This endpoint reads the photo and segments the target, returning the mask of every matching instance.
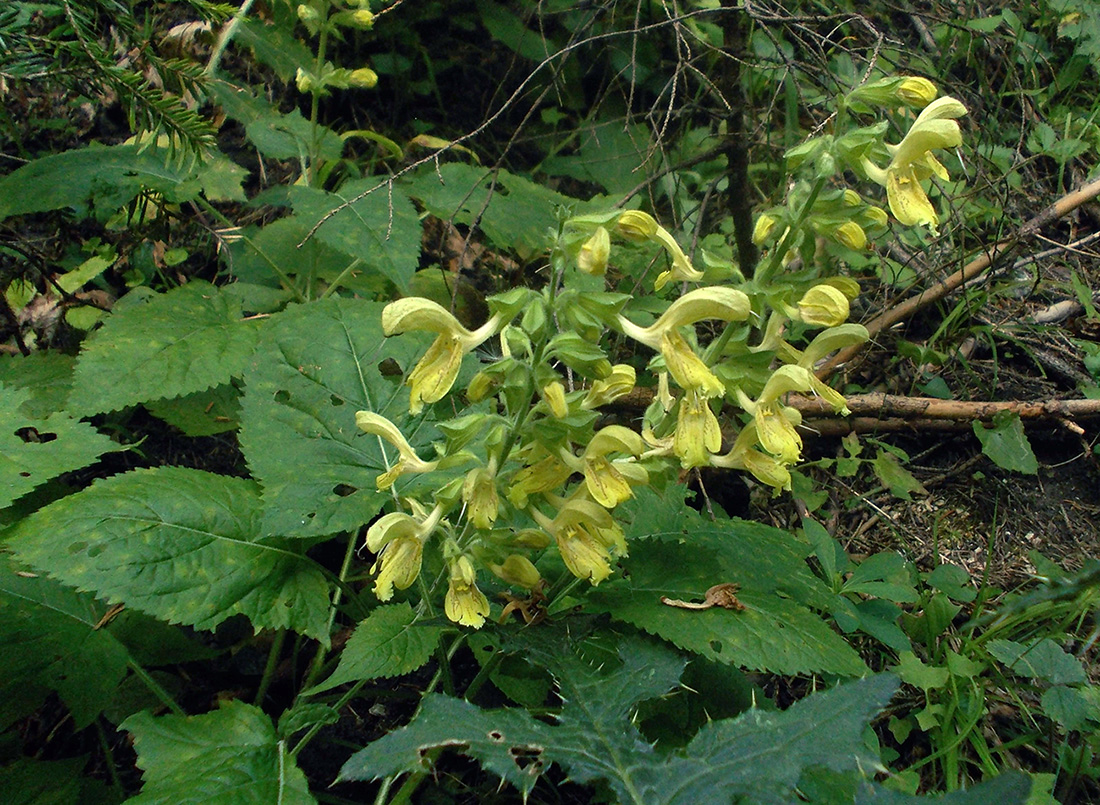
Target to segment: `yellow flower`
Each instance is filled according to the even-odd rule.
[[[959,126],[955,119],[968,113],[965,106],[953,97],[944,97],[933,102],[923,110],[901,142],[897,146],[886,145],[893,158],[884,170],[864,157],[863,166],[869,178],[886,187],[890,209],[899,222],[905,225],[926,225],[935,233],[939,219],[920,182],[934,175],[946,181],[949,177],[947,171],[930,152],[935,149],[952,148],[961,144],[962,138]]]
[[[563,384],[559,381],[552,381],[541,389],[541,396],[555,418],[562,419],[568,416],[569,411],[565,396],[565,390]]]
[[[867,243],[866,233],[860,225],[853,221],[849,221],[842,224],[835,229],[833,233],[833,237],[837,242],[846,247],[857,251],[862,250],[866,247]]]
[[[543,455],[518,472],[513,478],[507,494],[510,501],[518,508],[526,508],[529,495],[541,492],[547,492],[558,488],[567,481],[573,470],[562,462],[556,455],[548,454],[541,448],[532,448],[528,451],[537,455],[540,451]],[[535,457],[529,455],[529,460]]]
[[[502,580],[509,584],[527,589],[531,589],[538,585],[541,575],[535,566],[526,558],[517,554],[510,554],[501,565],[490,565],[490,570]]]
[[[584,410],[591,410],[608,404],[633,391],[636,380],[636,370],[628,364],[617,364],[612,367],[611,372],[606,378],[594,381],[580,406]]]
[[[711,454],[717,452],[721,447],[722,435],[717,418],[711,409],[707,399],[693,390],[689,390],[681,401],[673,441],[673,451],[680,459],[682,468],[705,466],[710,463]]]
[[[896,91],[899,99],[907,105],[916,108],[923,108],[935,100],[938,94],[938,88],[930,81],[922,77],[905,76],[901,81]]]
[[[388,601],[393,595],[394,588],[405,589],[412,585],[420,572],[424,543],[437,526],[442,514],[442,507],[437,506],[422,522],[407,514],[398,512],[383,515],[368,530],[366,541],[367,547],[378,556],[370,571],[377,574],[374,587],[375,595],[382,601]]]
[[[605,227],[599,226],[583,245],[578,255],[578,267],[582,272],[596,276],[603,276],[607,268],[610,252],[610,234]]]
[[[367,433],[378,436],[387,441],[399,451],[399,460],[390,469],[376,477],[376,487],[381,490],[391,487],[400,475],[407,472],[430,472],[438,467],[439,461],[425,461],[420,458],[401,432],[390,420],[376,413],[368,411],[360,411],[356,413],[356,426]]]
[[[631,486],[648,483],[648,474],[644,468],[631,460],[611,460],[608,456],[613,453],[623,453],[635,458],[643,451],[642,439],[636,432],[623,426],[610,425],[597,432],[586,447],[582,456],[578,457],[564,447],[559,452],[564,463],[573,470],[584,474],[587,491],[595,501],[609,510],[633,496]]]
[[[451,388],[458,374],[462,357],[496,333],[502,321],[501,314],[496,314],[477,331],[469,331],[450,313],[440,305],[427,299],[411,297],[401,299],[387,305],[382,314],[383,331],[388,336],[409,331],[425,331],[437,333],[437,338],[406,379],[406,384],[411,387],[409,411],[414,414],[420,413],[424,403],[433,403],[443,398]]]
[[[730,452],[721,456],[713,456],[710,463],[717,467],[746,470],[762,483],[777,489],[791,489],[791,476],[786,467],[774,457],[758,450],[754,446],[758,441],[755,424],[750,422],[739,434]]]
[[[589,580],[595,586],[611,575],[611,558],[626,555],[626,543],[622,532],[606,509],[594,502],[585,500],[573,500],[566,503],[552,521],[536,509],[529,510],[534,519],[551,534],[568,569],[577,578]]]
[[[495,473],[492,467],[481,467],[468,471],[464,482],[462,496],[467,508],[467,518],[477,529],[491,529],[499,514],[499,500],[496,483]]]
[[[469,558],[465,556],[460,556],[450,563],[449,576],[449,587],[445,597],[445,613],[448,619],[461,625],[480,628],[491,611],[487,598],[476,586],[476,572]]]
[[[375,87],[378,82],[378,76],[376,72],[369,68],[364,67],[352,71],[348,76],[348,82],[349,86],[368,89]]]
[[[753,229],[752,238],[753,243],[758,246],[763,244],[775,227],[777,220],[774,216],[765,213],[758,216]]]
[[[843,323],[848,317],[850,310],[848,297],[840,290],[828,284],[822,283],[811,288],[806,292],[798,303],[799,317],[803,323],[813,326],[829,327]]]
[[[615,229],[617,234],[629,240],[639,241],[648,240],[655,236],[659,227],[655,219],[647,213],[635,210],[629,210],[622,213],[616,222]]]
[[[669,372],[681,388],[697,390],[707,397],[721,396],[725,391],[724,386],[693,351],[678,329],[705,319],[716,319],[726,321],[739,321],[747,318],[751,310],[749,298],[741,291],[729,287],[717,286],[697,289],[681,296],[649,327],[640,327],[621,315],[617,316],[621,331],[634,340],[661,352]]]

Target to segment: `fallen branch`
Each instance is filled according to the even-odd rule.
[[[986,270],[1023,240],[1035,235],[1044,227],[1100,195],[1100,180],[1096,180],[1066,195],[1021,226],[1013,235],[993,245],[945,280],[887,309],[865,324],[872,340],[879,333],[908,318],[925,307],[943,298]],[[863,348],[862,344],[841,350],[817,369],[818,378],[824,379],[831,375],[837,368],[851,360]]]

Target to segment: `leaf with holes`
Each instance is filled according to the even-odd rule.
[[[314,536],[354,529],[370,520],[388,497],[376,489],[376,477],[388,468],[382,442],[357,430],[354,417],[358,410],[375,411],[393,420],[416,448],[424,445],[429,435],[421,420],[406,420],[408,391],[401,385],[401,370],[410,368],[425,348],[425,341],[413,334],[387,340],[381,331],[381,305],[357,300],[332,299],[287,309],[268,321],[254,360],[246,375],[242,402],[240,441],[248,464],[264,490],[266,533],[294,536]],[[390,359],[398,364],[394,372],[384,375],[380,366]]]
[[[44,418],[31,417],[23,412],[33,403],[30,389],[14,389],[0,383],[0,489],[0,508],[8,506],[15,500],[51,478],[93,463],[101,454],[126,449],[92,427],[62,412],[55,412]]]
[[[184,286],[151,298],[148,302],[135,304],[107,318],[102,328],[89,338],[77,361],[69,408],[83,415],[106,412],[149,401],[181,396],[201,391],[226,382],[243,371],[256,341],[256,323],[241,320],[239,300],[202,281],[193,281]]]
[[[128,805],[186,805],[268,803],[287,805],[305,805],[315,803],[304,775],[288,752],[285,741],[280,741],[270,718],[256,707],[237,701],[224,701],[218,711],[191,717],[171,715],[156,717],[145,711],[130,717],[120,727],[133,733],[138,765],[143,771],[144,786],[141,793],[127,801]]]
[[[75,587],[166,620],[209,630],[236,614],[247,615],[255,628],[288,628],[327,643],[327,583],[317,564],[271,540],[261,540],[261,505],[257,487],[251,481],[182,468],[168,467],[127,473],[96,482],[91,487],[41,509],[12,528],[7,545],[19,560]]]
[[[426,663],[432,656],[442,631],[440,627],[417,624],[417,614],[407,602],[379,607],[357,626],[341,654],[338,667],[329,678],[304,693],[310,695],[325,691],[346,683],[395,676],[412,672]]]
[[[478,759],[484,767],[516,786],[526,797],[540,773],[551,763],[558,763],[576,783],[606,782],[620,802],[659,802],[674,805],[733,800],[742,796],[761,803],[790,803],[804,768],[821,765],[837,771],[874,768],[878,761],[864,748],[863,733],[872,717],[887,703],[897,684],[893,676],[881,675],[808,697],[785,712],[751,710],[737,718],[711,722],[698,732],[684,751],[663,752],[645,739],[631,719],[639,702],[664,695],[677,685],[686,661],[667,648],[634,638],[621,642],[617,657],[596,667],[573,652],[569,643],[559,640],[557,649],[548,651],[532,644],[526,656],[547,668],[557,680],[563,705],[555,725],[544,724],[521,710],[481,710],[465,702],[438,695],[425,697],[421,711],[407,727],[394,731],[352,756],[342,768],[339,779],[360,780],[407,772],[423,772],[425,752],[450,746]]]

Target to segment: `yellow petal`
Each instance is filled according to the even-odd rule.
[[[689,391],[681,402],[673,443],[675,454],[680,458],[682,468],[687,468],[710,465],[711,454],[720,450],[722,437],[718,421],[705,398]]]
[[[605,227],[600,226],[581,248],[578,257],[578,267],[582,272],[596,276],[601,276],[606,272],[610,251],[610,234]]]

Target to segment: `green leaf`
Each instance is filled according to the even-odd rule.
[[[982,452],[999,467],[1011,471],[1032,475],[1037,473],[1038,463],[1019,417],[1015,412],[1001,411],[994,416],[991,426],[987,428],[977,421],[973,422],[973,430],[982,445]]]
[[[294,79],[298,68],[311,64],[314,59],[310,49],[299,39],[291,35],[286,28],[268,24],[257,19],[246,18],[241,21],[235,37],[237,44],[250,48],[258,61],[272,68],[283,82],[289,82]]]
[[[12,389],[0,383],[0,444],[0,509],[5,507],[46,481],[62,474],[92,464],[101,454],[126,449],[92,427],[62,412],[53,413],[43,419],[31,417],[22,412],[32,402],[32,393],[27,389]]]
[[[899,462],[895,456],[887,452],[881,450],[871,464],[876,475],[882,483],[894,496],[904,500],[911,500],[914,492],[922,495],[927,493],[921,483],[906,469]]]
[[[13,720],[36,710],[50,690],[56,690],[71,711],[77,730],[86,726],[111,702],[112,695],[126,673],[129,653],[110,630],[96,628],[108,609],[91,595],[67,588],[50,579],[29,574],[9,557],[0,555],[0,728],[7,727]]]
[[[966,790],[953,792],[939,796],[917,796],[891,790],[880,785],[865,782],[857,792],[856,805],[927,805],[934,802],[943,805],[988,805],[993,802],[999,805],[1027,805],[1032,789],[1032,780],[1027,774],[1016,772],[1007,772],[972,786]]]
[[[268,320],[253,364],[245,376],[245,391],[242,401],[240,442],[249,466],[263,487],[266,507],[265,532],[293,536],[314,536],[354,529],[369,521],[389,496],[378,491],[375,478],[387,468],[386,457],[394,451],[357,430],[354,416],[359,409],[378,412],[394,421],[416,448],[424,444],[425,434],[417,431],[418,420],[406,421],[407,394],[398,377],[384,376],[378,366],[389,357],[410,369],[423,347],[423,340],[405,335],[387,340],[381,331],[381,305],[357,300],[331,299],[290,308]]]
[[[153,415],[193,437],[208,436],[236,429],[239,425],[240,393],[232,384],[226,383],[209,389],[178,397],[146,403],[146,407]]]
[[[986,645],[990,654],[1018,675],[1045,681],[1052,684],[1079,684],[1087,681],[1087,677],[1079,659],[1066,652],[1052,638],[1042,638],[1025,644],[1007,640],[992,640]]]
[[[442,632],[442,628],[417,624],[417,615],[407,602],[378,607],[357,626],[341,654],[339,665],[333,674],[316,686],[304,692],[308,696],[331,689],[345,683],[397,676],[409,673],[419,668],[431,658]]]
[[[1084,695],[1078,688],[1061,685],[1055,685],[1044,692],[1041,700],[1044,713],[1068,731],[1079,730],[1086,726],[1090,720],[1100,720],[1100,714],[1094,702]]]
[[[312,124],[296,109],[286,115],[273,111],[262,114],[246,123],[246,134],[260,153],[272,159],[287,160],[304,158],[311,153],[311,143],[314,132]],[[343,142],[333,130],[320,124],[316,130],[320,137],[317,156],[324,161],[338,160],[343,150]]]
[[[619,802],[677,804],[728,801],[744,796],[755,802],[790,803],[803,769],[814,764],[845,771],[873,767],[876,761],[863,748],[862,734],[870,718],[886,704],[897,682],[886,674],[808,697],[785,712],[752,710],[735,719],[715,721],[702,728],[683,752],[662,752],[643,739],[632,719],[638,702],[663,695],[676,685],[685,661],[666,648],[636,639],[624,640],[618,650],[618,664],[612,658],[596,667],[562,646],[570,645],[559,638],[557,651],[531,646],[528,655],[547,668],[557,679],[564,704],[554,726],[541,723],[522,710],[483,711],[465,702],[434,694],[424,698],[422,710],[407,727],[394,731],[352,756],[341,771],[340,780],[368,779],[397,773],[422,771],[425,752],[437,747],[456,746],[527,795],[541,771],[551,762],[559,764],[578,784],[605,780]]]
[[[110,788],[98,780],[81,776],[88,761],[86,756],[54,761],[35,760],[24,757],[0,768],[0,791],[4,791],[5,805],[112,805],[120,801],[123,795],[117,788]]]
[[[128,805],[251,805],[255,803],[280,803],[284,805],[304,805],[317,802],[310,794],[305,776],[288,753],[285,741],[279,741],[270,718],[257,708],[238,701],[225,701],[218,711],[191,717],[168,715],[157,718],[144,711],[131,717],[120,726],[133,734],[138,766],[143,769],[144,788],[139,795],[127,801]]]
[[[0,383],[12,388],[26,389],[31,395],[20,407],[20,412],[27,416],[42,419],[63,408],[71,389],[75,357],[55,351],[39,351],[26,356],[0,356]]]
[[[901,678],[905,682],[926,691],[942,688],[947,682],[950,676],[949,668],[925,665],[913,652],[908,651],[899,653],[899,664],[893,669]]]
[[[339,207],[343,207],[323,223],[314,235],[323,243],[353,258],[362,258],[362,270],[378,272],[394,283],[400,292],[407,292],[412,277],[419,265],[422,231],[419,215],[412,203],[399,189],[391,191],[375,177],[347,182],[335,193],[304,187],[290,187],[291,199],[296,214],[313,223]],[[345,202],[377,187],[374,191],[344,208]]]
[[[310,560],[260,537],[261,506],[257,486],[250,481],[182,468],[168,467],[127,473],[96,482],[90,488],[60,500],[29,516],[10,531],[9,547],[20,560],[71,585],[169,621],[209,630],[236,614],[248,616],[255,628],[288,628],[327,642],[327,584],[319,568]]]
[[[241,320],[239,300],[204,282],[195,281],[110,316],[102,328],[89,338],[77,362],[69,408],[84,415],[116,410],[139,403],[195,393],[223,383],[242,372],[256,342],[256,325]]]

